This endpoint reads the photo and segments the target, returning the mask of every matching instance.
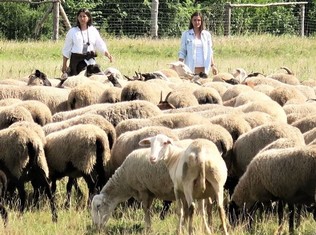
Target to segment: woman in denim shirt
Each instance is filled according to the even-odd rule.
[[[214,62],[212,44],[212,38],[210,32],[204,30],[203,19],[201,12],[196,12],[191,15],[191,18],[189,26],[189,30],[182,33],[181,42],[181,47],[179,53],[179,61],[183,62],[190,68],[193,73],[198,74],[201,72],[208,74],[212,68],[212,72],[215,76],[218,72]]]

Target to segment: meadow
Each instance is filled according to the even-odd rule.
[[[244,68],[248,73],[255,72],[259,72],[266,75],[278,71],[282,66],[286,66],[291,70],[302,80],[311,79],[315,79],[316,69],[315,63],[316,53],[316,42],[315,38],[305,38],[290,36],[284,36],[280,37],[265,35],[256,36],[230,37],[213,37],[213,44],[215,62],[220,72],[230,72],[239,67]],[[111,63],[103,56],[97,57],[97,61],[103,70],[109,67],[114,67],[120,70],[124,75],[133,76],[135,72],[150,72],[169,67],[168,63],[178,60],[177,54],[179,49],[180,39],[176,38],[154,40],[146,38],[135,39],[121,38],[105,38],[109,49],[114,58],[113,64]],[[18,79],[29,75],[36,69],[43,71],[49,78],[60,77],[61,73],[62,57],[61,52],[63,45],[63,38],[56,42],[52,41],[27,41],[21,42],[0,40],[0,79]]]
[[[59,221],[55,224],[51,220],[51,215],[48,203],[44,202],[40,210],[29,210],[21,215],[14,209],[9,209],[9,226],[5,229],[0,219],[0,234],[13,235],[56,235],[131,234],[168,235],[175,234],[177,220],[174,204],[165,220],[159,220],[159,212],[162,205],[160,200],[155,201],[152,213],[152,230],[146,233],[144,229],[144,216],[141,209],[126,208],[121,206],[117,209],[105,228],[99,231],[92,227],[92,222],[90,214],[90,209],[73,199],[69,211],[63,208],[65,197],[65,181],[61,181],[58,184],[57,195]],[[240,67],[249,72],[259,72],[265,74],[269,74],[277,71],[283,66],[290,68],[301,80],[316,79],[316,42],[315,38],[304,38],[289,36],[278,37],[266,35],[258,35],[254,36],[232,37],[221,37],[215,36],[213,40],[215,55],[215,62],[220,72],[230,72],[234,69]],[[180,38],[154,40],[146,38],[135,39],[121,38],[105,38],[110,51],[114,58],[113,63],[109,63],[108,59],[99,55],[96,60],[104,70],[108,67],[114,67],[120,70],[124,75],[133,76],[135,72],[149,72],[168,67],[168,63],[176,61]],[[21,42],[0,40],[0,79],[18,79],[26,77],[37,69],[47,74],[48,78],[60,77],[61,73],[60,69],[62,62],[61,50],[63,46],[62,37],[58,42],[48,41],[27,41]],[[288,234],[288,225],[286,221],[281,228],[278,227],[276,215],[269,215],[255,225],[252,231],[249,231],[242,225],[230,230],[230,234],[238,235],[251,234],[270,235],[282,230],[281,234]],[[304,218],[296,234],[316,235],[316,221],[313,220],[312,215],[308,214]],[[214,234],[222,234],[217,211],[214,210],[212,227]],[[198,215],[195,221],[196,235],[202,234],[202,220]],[[86,189],[86,185],[80,180],[81,189]]]

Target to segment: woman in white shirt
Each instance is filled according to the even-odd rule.
[[[214,60],[213,55],[212,42],[212,38],[210,32],[204,30],[203,19],[201,12],[194,12],[191,16],[189,27],[189,29],[182,33],[181,40],[181,45],[179,53],[178,52],[179,57],[179,61],[183,62],[190,68],[193,73],[198,74],[201,72],[203,72],[209,75],[210,69],[214,75],[218,73]]]
[[[96,64],[95,59],[98,52],[107,57],[112,63],[112,57],[107,48],[105,41],[101,37],[98,31],[92,24],[92,18],[91,14],[88,9],[83,8],[78,11],[77,16],[77,25],[71,28],[67,33],[64,46],[62,51],[63,57],[62,72],[65,73],[66,71],[69,76],[80,74],[78,73],[85,69],[87,65]],[[69,67],[66,65],[70,58]]]

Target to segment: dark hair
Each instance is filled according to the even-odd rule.
[[[85,8],[81,8],[77,13],[76,18],[76,27],[77,25],[80,29],[80,23],[78,19],[78,16],[81,14],[79,13],[84,13],[88,16],[89,20],[88,19],[87,25],[90,26],[92,25],[92,16],[89,10]]]
[[[199,16],[201,19],[201,23],[200,30],[201,32],[204,28],[204,22],[203,17],[201,12],[195,11],[197,12],[194,12],[191,16],[189,25],[189,29],[192,29],[193,27],[192,21],[193,17]]]

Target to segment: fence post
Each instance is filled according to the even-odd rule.
[[[225,6],[224,24],[224,36],[228,36],[230,35],[231,21],[231,3],[226,3]]]
[[[303,4],[301,5],[300,6],[300,23],[301,21],[300,27],[301,37],[304,37],[304,33],[305,29],[304,30],[305,18],[305,5]]]
[[[53,4],[53,40],[56,41],[58,40],[59,36],[59,7],[59,3],[60,5],[59,1],[54,1]]]
[[[151,11],[151,37],[153,38],[157,38],[158,36],[158,14],[159,0],[152,0]]]

